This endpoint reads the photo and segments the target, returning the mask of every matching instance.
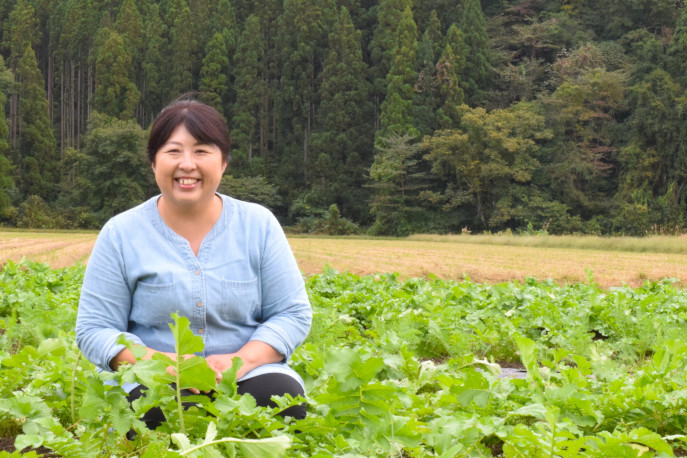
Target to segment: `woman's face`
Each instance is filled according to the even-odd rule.
[[[166,202],[181,209],[188,209],[192,207],[200,208],[211,203],[218,188],[224,171],[227,165],[223,158],[221,150],[215,145],[200,144],[188,131],[184,125],[180,124],[175,129],[166,142],[157,152],[152,166],[156,182]]]

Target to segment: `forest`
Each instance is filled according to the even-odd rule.
[[[267,205],[291,231],[337,234],[405,235],[413,233],[514,232],[644,235],[684,232],[687,204],[687,9],[680,0],[163,0],[0,0],[0,226],[28,228],[99,228],[109,218],[159,193],[144,154],[149,125],[164,106],[187,92],[218,109],[230,127],[233,155],[219,192]]]

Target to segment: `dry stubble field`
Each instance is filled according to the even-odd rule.
[[[454,237],[413,237],[406,239],[339,238],[307,236],[288,236],[302,272],[309,274],[321,273],[326,264],[339,271],[347,271],[360,275],[390,272],[397,272],[404,278],[434,275],[441,278],[459,280],[467,276],[473,281],[495,283],[532,277],[542,280],[549,278],[560,284],[586,282],[590,271],[595,282],[604,287],[626,284],[635,287],[647,280],[659,280],[665,278],[678,278],[683,287],[687,281],[687,250],[663,250],[659,252],[640,252],[616,250],[566,248],[546,246],[512,246],[501,237],[488,238],[468,236]],[[0,263],[9,260],[18,261],[23,258],[46,263],[56,268],[86,263],[96,237],[96,232],[24,232],[8,230],[0,232]]]

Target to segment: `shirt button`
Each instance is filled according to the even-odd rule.
[[[202,302],[198,302],[197,305],[198,307],[202,307]]]
[[[195,275],[199,275],[200,273],[200,271],[199,270],[195,270]]]
[[[201,327],[198,331],[199,334],[203,334],[204,331]]]

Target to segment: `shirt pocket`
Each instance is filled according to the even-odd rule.
[[[258,278],[247,281],[242,281],[222,280],[222,299],[219,314],[222,318],[236,323],[251,324],[258,322],[260,305],[260,298],[258,284]]]
[[[171,314],[178,311],[178,307],[175,287],[175,283],[159,284],[146,283],[138,281],[133,295],[132,308],[130,316],[130,320],[136,323],[147,327],[151,327],[165,325],[172,322]]]

